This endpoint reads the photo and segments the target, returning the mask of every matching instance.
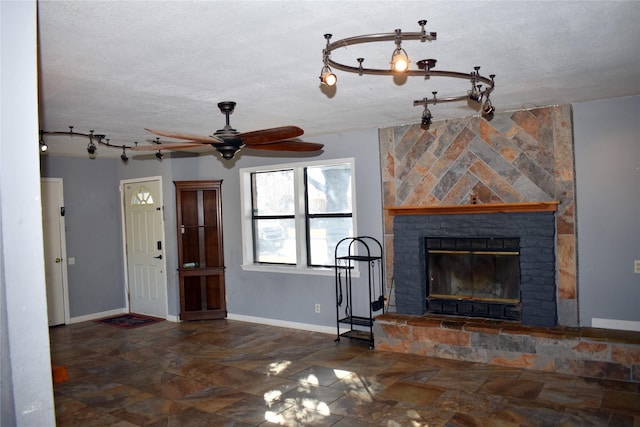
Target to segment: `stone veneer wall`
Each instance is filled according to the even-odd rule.
[[[428,130],[423,130],[419,124],[379,129],[384,207],[452,205],[468,204],[471,194],[475,194],[479,203],[506,203],[560,201],[556,215],[556,265],[558,324],[568,326],[578,326],[578,315],[575,248],[576,244],[575,228],[574,167],[571,106],[565,105],[499,113],[489,122],[479,117],[472,117],[434,122]],[[391,285],[394,274],[394,240],[393,217],[384,211],[384,231],[386,283]]]

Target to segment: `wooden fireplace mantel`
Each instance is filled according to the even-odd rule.
[[[464,214],[487,213],[503,213],[526,212],[556,212],[559,201],[549,201],[547,202],[500,203],[478,204],[454,205],[420,206],[388,207],[384,209],[392,216],[401,215],[424,215],[447,214]]]

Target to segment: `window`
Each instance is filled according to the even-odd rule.
[[[292,164],[273,167],[249,168],[241,169],[242,195],[244,259],[243,265],[245,269],[287,269],[298,271],[302,269],[324,269],[333,266],[335,245],[343,238],[355,235],[354,188],[354,159],[340,159],[340,160]]]
[[[149,189],[143,186],[138,188],[132,198],[132,205],[150,205],[154,204],[153,198]]]

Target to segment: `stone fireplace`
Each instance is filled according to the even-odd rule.
[[[557,325],[555,241],[555,202],[546,203],[478,205],[454,206],[449,214],[440,207],[435,209],[393,209],[394,223],[394,274],[396,311],[401,314],[421,315],[431,313],[518,320],[525,325],[551,327]],[[512,289],[496,291],[495,271],[491,270],[494,277],[489,278],[484,267],[481,280],[492,280],[491,285],[481,284],[475,295],[463,294],[443,296],[441,286],[434,289],[431,284],[436,274],[429,265],[429,246],[435,247],[438,262],[444,260],[442,256],[460,253],[469,257],[474,253],[483,263],[496,261],[497,254],[503,264],[509,264],[502,281]],[[458,264],[454,268],[458,275],[465,269]],[[498,207],[501,212],[484,212]],[[505,212],[511,209],[521,210],[518,212]]]
[[[497,113],[491,121],[472,117],[435,122],[426,130],[418,124],[380,129],[381,174],[383,187],[386,286],[393,284],[391,309],[421,315],[427,313],[426,264],[417,268],[419,292],[412,296],[404,295],[399,282],[408,274],[403,262],[426,263],[424,239],[428,237],[515,237],[520,239],[520,254],[522,307],[521,320],[522,324],[578,326],[578,309],[576,267],[575,207],[572,120],[570,106],[553,106],[528,110]],[[545,251],[538,250],[540,226],[529,227],[528,220],[545,223]],[[554,209],[528,211],[517,208],[537,203],[541,205],[552,204]],[[414,252],[398,256],[397,251],[405,249],[404,245],[413,246]],[[540,262],[545,264],[544,272],[528,273]],[[527,305],[550,311],[544,314],[531,312]],[[450,213],[449,207],[459,207],[467,211]],[[411,215],[399,214],[400,209],[413,210]],[[508,205],[514,209],[507,212],[500,205]],[[471,211],[483,206],[489,212]],[[535,260],[539,254],[549,258]],[[495,227],[488,230],[495,218]],[[420,214],[420,209],[431,209]]]

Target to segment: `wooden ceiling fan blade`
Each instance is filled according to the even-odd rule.
[[[149,144],[136,146],[129,149],[132,151],[149,151],[172,150],[183,150],[197,148],[202,148],[203,144],[199,143],[189,142],[184,143],[162,144]]]
[[[265,150],[282,151],[305,152],[309,152],[318,151],[322,149],[324,145],[319,143],[307,142],[296,140],[282,140],[284,141],[279,141],[268,144],[262,144],[250,146],[247,145],[246,148],[253,149]]]
[[[303,135],[304,130],[296,126],[284,126],[242,133],[235,135],[241,139],[244,144],[248,146],[252,146],[262,144],[269,144],[278,141],[294,138]]]
[[[181,133],[170,131],[153,129],[145,128],[145,130],[153,134],[167,137],[177,139],[202,143],[206,144],[219,143],[223,142],[222,139],[215,136],[204,136],[187,133]]]

